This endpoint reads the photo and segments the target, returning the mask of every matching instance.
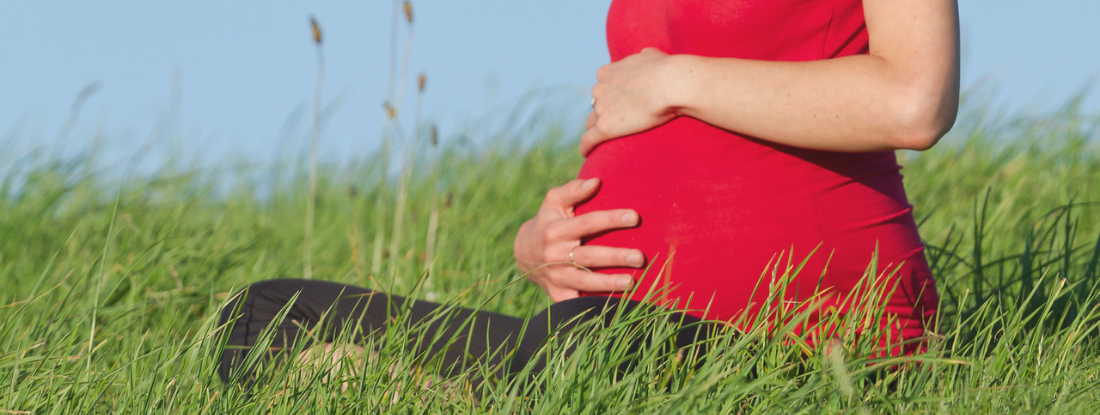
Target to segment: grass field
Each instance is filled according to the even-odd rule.
[[[536,382],[501,382],[482,400],[455,398],[463,379],[426,388],[415,377],[416,359],[383,349],[379,361],[345,362],[343,381],[322,382],[323,373],[285,364],[268,369],[282,384],[247,393],[222,384],[213,373],[219,346],[214,319],[231,292],[259,279],[302,276],[307,180],[301,163],[258,170],[231,167],[188,170],[169,162],[153,174],[119,180],[101,172],[95,153],[69,158],[0,154],[10,170],[0,183],[0,414],[155,413],[794,413],[1100,413],[1100,172],[1099,121],[1068,110],[1047,117],[998,117],[975,110],[965,111],[951,136],[930,152],[901,154],[909,193],[943,298],[939,336],[927,354],[893,360],[867,358],[870,346],[843,335],[840,348],[800,350],[783,327],[723,338],[701,366],[684,364],[684,356],[660,352],[661,328],[633,374],[616,380],[614,372],[624,353],[617,345],[623,326],[593,331],[570,358],[556,358]],[[406,186],[401,186],[381,153],[344,166],[321,164],[311,258],[314,278],[362,285],[439,301],[520,315],[536,312],[548,303],[537,287],[524,282],[511,261],[511,241],[518,226],[533,214],[547,188],[572,178],[581,161],[574,148],[578,130],[536,122],[477,147],[444,143],[433,153],[426,144]],[[540,139],[520,145],[517,137],[535,134]],[[429,250],[429,227],[436,231]]]

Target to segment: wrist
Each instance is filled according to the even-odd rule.
[[[664,111],[675,116],[683,115],[690,110],[697,86],[697,73],[700,57],[692,55],[670,55],[666,60],[666,66],[659,83],[662,87],[661,96],[661,101]]]

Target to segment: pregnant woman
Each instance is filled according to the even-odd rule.
[[[676,308],[684,321],[721,325],[751,315],[767,297],[773,269],[807,261],[781,294],[788,300],[805,300],[820,292],[823,310],[843,315],[861,306],[848,299],[866,273],[888,290],[882,324],[889,327],[882,341],[895,353],[910,352],[930,328],[939,302],[893,150],[930,148],[950,129],[957,113],[959,81],[957,0],[613,0],[608,17],[607,34],[612,63],[599,69],[586,133],[579,146],[586,159],[577,180],[551,190],[536,216],[521,226],[515,241],[516,264],[556,302],[531,321],[499,314],[461,309],[449,311],[450,319],[428,319],[428,328],[443,338],[460,338],[461,350],[428,341],[409,342],[409,351],[440,358],[444,376],[463,369],[472,354],[490,365],[524,366],[547,336],[564,321],[609,316],[616,305]],[[229,324],[228,345],[219,372],[228,381],[244,357],[267,325],[278,325],[275,348],[288,347],[303,330],[312,330],[328,343],[351,323],[363,341],[393,325],[394,311],[407,306],[409,320],[427,319],[440,305],[334,283],[296,280],[274,280],[253,284],[222,312],[222,322]],[[506,359],[490,352],[499,347],[516,351]],[[607,299],[631,291],[626,303]],[[315,330],[324,314],[324,330]]]

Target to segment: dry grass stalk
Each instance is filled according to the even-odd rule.
[[[406,158],[398,184],[396,206],[395,205],[393,232],[390,242],[389,253],[396,259],[401,245],[407,200],[408,184],[415,162],[417,142],[416,141],[418,128],[416,124],[419,120],[414,120],[413,133],[412,139],[407,142]],[[409,70],[409,64],[414,37],[414,28],[412,16],[412,7],[410,1],[404,1],[403,6],[407,24],[405,48],[395,104],[398,109],[402,108]],[[396,260],[391,268],[393,274],[397,273],[397,263]],[[394,114],[393,119],[397,121],[397,114]],[[419,103],[417,112],[419,114]]]
[[[436,164],[438,160],[438,144],[439,140],[437,127],[433,125],[430,131],[430,137],[431,153],[430,160],[432,160],[431,173],[431,195],[429,202],[431,206],[431,210],[426,239],[425,262],[425,269],[430,270],[434,263],[435,255],[435,249],[439,218],[438,187],[438,168]]]

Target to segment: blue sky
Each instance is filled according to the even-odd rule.
[[[269,2],[255,0],[167,2],[104,0],[94,2],[4,0],[0,10],[0,145],[24,152],[42,145],[66,147],[88,144],[97,133],[109,148],[131,149],[149,142],[202,153],[212,158],[241,157],[260,162],[305,149],[315,77],[315,56],[308,29],[308,17],[315,14],[325,30],[326,77],[324,99],[331,107],[322,136],[324,155],[331,158],[359,154],[377,145],[387,84],[392,4],[388,1]],[[602,28],[609,0],[561,0],[537,2],[495,0],[415,1],[415,30],[410,63],[410,85],[420,71],[428,75],[423,119],[439,124],[445,138],[485,120],[506,115],[525,93],[536,92],[562,116],[578,118],[588,104],[587,92],[598,66],[608,61]],[[962,0],[965,87],[985,82],[997,85],[996,105],[1028,111],[1044,111],[1063,103],[1091,79],[1100,75],[1100,24],[1100,0]],[[77,94],[93,81],[100,87],[84,104],[70,140],[60,144],[55,141]],[[169,143],[159,137],[173,112],[178,113],[179,142]],[[1100,94],[1093,93],[1086,102],[1086,111],[1100,113]],[[403,113],[411,121],[414,99],[408,98]]]

